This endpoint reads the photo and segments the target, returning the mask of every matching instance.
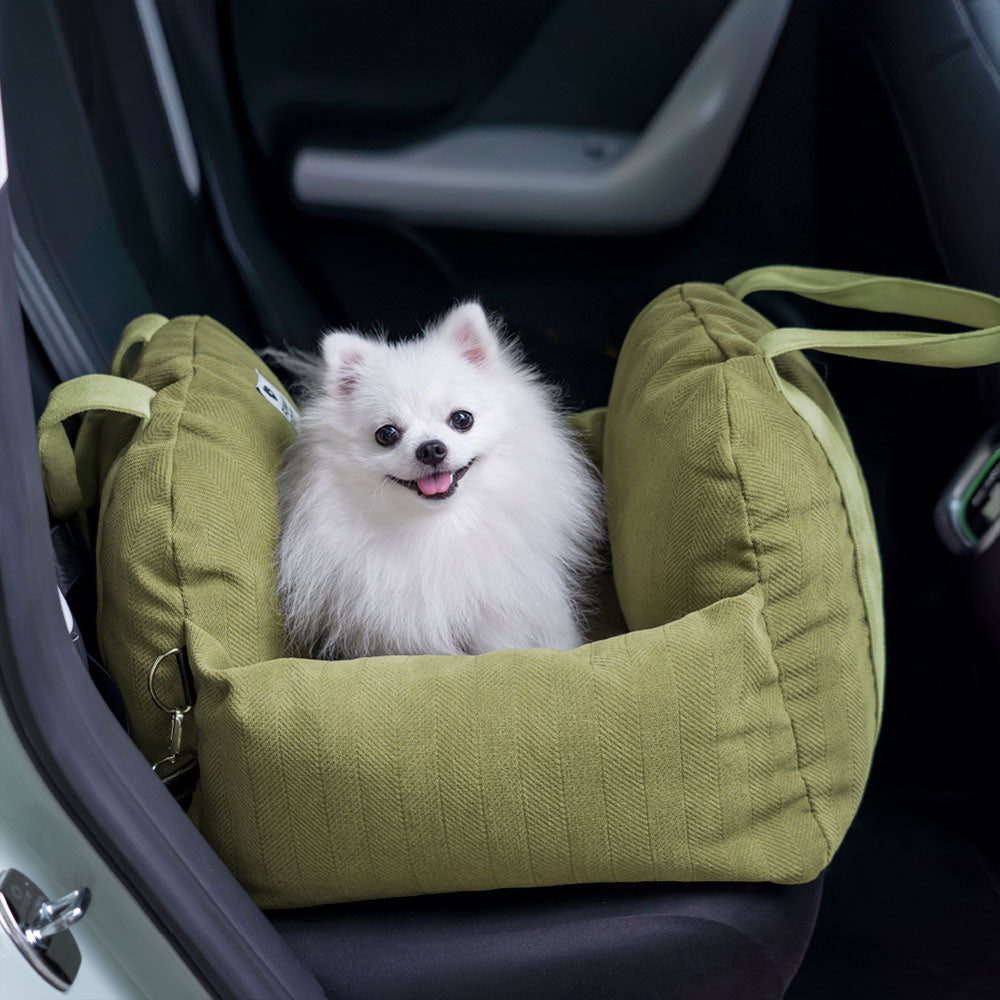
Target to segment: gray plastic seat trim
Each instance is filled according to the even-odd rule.
[[[14,261],[20,302],[59,380],[64,381],[91,372],[104,370],[104,359],[89,353],[72,325],[23,240],[12,215],[11,220]]]
[[[303,206],[378,211],[418,223],[537,231],[611,233],[638,232],[669,227],[687,220],[705,200],[725,164],[755,96],[787,16],[791,0],[734,0],[641,135],[598,133],[555,127],[479,127],[456,130],[433,140],[387,152],[363,152],[305,147],[293,157],[292,191]]]
[[[180,170],[186,186],[192,197],[197,197],[200,191],[201,183],[200,169],[196,150],[173,64],[166,41],[155,0],[134,0],[134,4],[177,157]]]

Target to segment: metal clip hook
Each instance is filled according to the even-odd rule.
[[[154,661],[147,678],[148,691],[155,705],[162,711],[171,716],[170,734],[167,755],[153,764],[153,770],[162,777],[161,769],[176,762],[180,758],[188,759],[193,757],[191,753],[184,754],[180,752],[182,733],[183,718],[191,710],[194,700],[194,695],[190,679],[190,674],[182,648],[174,648],[162,654]],[[157,671],[163,661],[170,656],[177,656],[178,670],[181,679],[182,691],[186,704],[181,706],[171,707],[164,703],[157,694],[155,688],[155,680]]]
[[[184,649],[176,647],[157,657],[150,669],[147,679],[147,687],[154,704],[162,711],[168,715],[178,711],[185,715],[192,707],[195,699],[191,682],[190,671],[187,665]],[[167,706],[156,694],[154,683],[156,673],[163,660],[175,654],[178,659],[178,673],[181,681],[182,691],[186,704],[178,707]]]
[[[192,751],[181,751],[183,721],[186,714],[191,711],[196,699],[193,680],[184,647],[172,649],[158,656],[150,669],[147,679],[147,687],[153,703],[162,711],[170,716],[170,733],[167,754],[153,764],[152,769],[184,810],[189,809],[200,771],[197,755]],[[180,680],[183,704],[172,707],[166,703],[157,695],[155,685],[158,669],[164,660],[172,656],[176,657],[177,670]]]

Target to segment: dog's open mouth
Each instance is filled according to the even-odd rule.
[[[387,478],[418,493],[426,498],[434,500],[443,500],[454,494],[460,481],[471,467],[476,459],[472,459],[466,466],[451,472],[439,472],[414,480],[403,480],[390,475]]]

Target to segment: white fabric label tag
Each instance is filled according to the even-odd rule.
[[[294,429],[298,430],[299,415],[296,409],[285,397],[282,393],[278,390],[261,374],[259,370],[255,369],[257,376],[257,389],[288,421]]]

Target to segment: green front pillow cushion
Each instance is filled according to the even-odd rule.
[[[784,285],[826,301],[844,301],[846,288],[866,306],[891,297],[895,284],[856,291],[869,278],[787,269],[742,276],[726,287],[693,283],[668,290],[639,315],[623,346],[608,407],[573,419],[605,477],[615,589],[629,631],[571,651],[507,650],[474,657],[411,656],[328,662],[281,658],[282,628],[273,586],[277,471],[295,416],[274,375],[233,335],[205,317],[144,318],[128,330],[116,367],[138,351],[132,379],[153,391],[121,406],[106,383],[82,394],[68,383],[40,424],[43,467],[54,510],[64,515],[88,503],[101,481],[101,649],[127,700],[136,741],[151,761],[165,752],[170,721],[153,706],[144,684],[153,656],[186,644],[199,693],[185,745],[196,739],[202,777],[190,815],[260,905],[277,907],[429,892],[614,880],[810,880],[829,862],[860,803],[881,713],[882,639],[879,566],[867,497],[837,409],[792,340],[739,300],[757,284]],[[71,412],[102,406],[120,411],[87,416],[73,469],[60,421]],[[161,698],[176,697],[165,677]]]

